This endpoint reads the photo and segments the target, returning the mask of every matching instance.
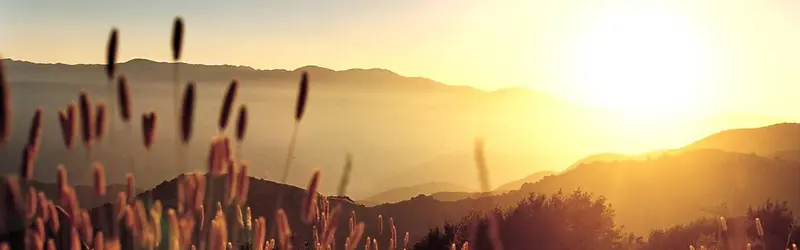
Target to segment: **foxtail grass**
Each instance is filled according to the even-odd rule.
[[[360,222],[352,229],[348,238],[346,250],[355,250],[358,246],[360,243],[361,238],[363,234],[365,226],[363,222]]]
[[[286,183],[291,166],[291,159],[293,158],[296,139],[300,122],[301,122],[305,112],[307,103],[309,85],[308,72],[303,72],[300,79],[295,109],[295,125],[293,129],[292,135],[290,139],[288,152],[284,169],[283,175],[281,179],[281,183]]]
[[[403,249],[407,249],[409,241],[409,232],[405,232],[403,244]],[[464,246],[466,247],[466,242]],[[463,246],[462,249],[464,249]]]
[[[303,202],[301,219],[304,223],[309,224],[313,221],[314,217],[314,213],[317,205],[317,190],[319,185],[320,179],[320,172],[318,169],[314,169],[310,180],[308,186],[307,193]]]
[[[113,27],[109,37],[107,48],[106,68],[107,84],[107,98],[113,98],[114,89],[115,85],[113,83],[115,77],[116,71],[116,67],[118,51],[118,45],[119,41],[118,36],[118,30]],[[114,131],[114,123],[112,119],[110,127],[111,131]],[[115,109],[112,107],[110,112],[112,112],[112,117]],[[110,104],[114,105],[113,99]]]
[[[90,100],[87,92],[81,90],[79,97],[79,102],[78,106],[80,113],[81,132],[82,138],[84,145],[87,149],[87,161],[91,163],[91,146],[92,148],[94,130],[93,128],[94,124],[93,115],[93,107]]]
[[[33,145],[29,145],[25,146],[22,153],[20,173],[22,177],[23,186],[27,186],[27,182],[33,179],[33,175],[35,166],[35,160],[37,152]]]
[[[119,75],[117,78],[117,102],[119,106],[119,112],[120,118],[124,123],[129,123],[131,118],[131,101],[130,97],[129,88],[126,77],[123,75]]]
[[[481,187],[482,195],[488,195],[491,190],[490,188],[488,168],[486,161],[484,147],[484,142],[482,138],[476,138],[474,145],[474,157],[476,165],[478,169],[478,177]],[[489,223],[489,236],[493,249],[498,250],[502,250],[503,248],[500,236],[499,228],[495,212],[491,212],[487,215]],[[472,222],[471,241],[475,242],[478,222],[477,220]],[[491,197],[487,200],[491,203],[493,203]],[[489,204],[489,208],[494,204]]]
[[[176,17],[174,21],[173,28],[171,44],[173,64],[174,64],[174,69],[173,98],[173,110],[177,116],[178,114],[178,97],[179,93],[178,90],[180,81],[179,76],[179,61],[181,56],[183,40],[184,26],[183,22],[182,17]],[[178,120],[176,116],[176,121],[180,121],[179,118]],[[176,126],[180,126],[177,123]]]
[[[377,220],[378,220],[377,222],[379,234],[382,234],[383,230],[383,218],[381,214],[379,214]]]
[[[59,121],[60,126],[64,145],[67,150],[70,150],[72,147],[74,139],[74,117],[70,117],[68,114],[68,109],[60,109],[58,113]],[[74,108],[73,111],[74,113]]]
[[[106,133],[107,119],[107,108],[105,102],[100,102],[97,104],[96,111],[94,131],[94,137],[97,142],[101,142]]]
[[[153,145],[155,141],[157,124],[157,114],[152,110],[142,115],[143,144],[146,151],[146,167],[151,169],[152,165],[152,154],[151,150]],[[152,192],[148,192],[148,203],[152,202]]]
[[[36,156],[40,145],[42,129],[42,115],[43,111],[42,108],[38,108],[34,113],[29,130],[28,141],[22,153],[22,159],[21,174],[23,187],[27,188],[27,182],[33,178],[33,174]]]
[[[236,196],[238,205],[242,205],[246,204],[249,191],[249,180],[248,171],[249,165],[246,161],[242,161],[238,174],[237,185],[236,184],[237,192]]]
[[[220,115],[218,121],[218,128],[221,134],[226,129],[229,123],[232,106],[236,98],[238,90],[238,84],[239,86],[238,80],[233,79],[228,86],[224,97],[220,112]]]
[[[343,170],[342,176],[338,187],[337,190],[337,195],[340,196],[345,196],[346,192],[346,189],[349,183],[351,171],[352,171],[352,154],[348,153],[345,158],[345,164]]]
[[[287,151],[287,154],[283,171],[280,182],[284,184],[287,183],[295,148],[296,140],[299,128],[299,125],[302,120],[306,108],[309,88],[308,83],[308,72],[303,72],[299,83],[298,92],[295,109],[295,116],[294,114],[295,121],[292,133],[290,139]],[[282,205],[283,196],[282,191],[279,191],[276,204],[278,208]]]
[[[195,82],[189,82],[185,87],[182,101],[181,116],[179,120],[180,122],[180,132],[181,139],[184,144],[188,144],[191,138],[192,134],[192,127],[194,115],[195,103]]]
[[[188,146],[191,139],[192,131],[192,125],[194,116],[195,96],[195,83],[190,81],[186,86],[183,94],[182,103],[179,114],[179,119],[177,119],[178,124],[177,128],[180,133],[180,141],[176,147],[178,154],[176,155],[177,165],[180,174],[185,173],[185,164],[188,152]],[[186,175],[182,175],[183,177],[179,179],[179,186],[182,186],[186,179]],[[179,209],[181,214],[183,211]]]
[[[235,132],[237,143],[237,159],[242,159],[243,149],[243,142],[245,138],[248,122],[248,115],[247,108],[244,104],[240,106],[238,112]]]
[[[154,110],[146,113],[142,114],[142,118],[143,140],[143,144],[146,150],[149,152],[153,145],[155,138],[155,133],[157,121],[157,115]]]
[[[185,146],[188,142],[188,136],[185,135],[184,130],[185,129],[184,120],[186,117],[183,112],[186,112],[185,108],[179,110],[179,87],[180,83],[179,70],[179,62],[181,55],[183,41],[184,25],[182,18],[179,16],[174,19],[171,43],[172,56],[174,67],[173,78],[174,76],[173,89],[173,113],[175,120],[175,127],[176,131],[181,131],[181,136],[179,140],[176,135],[175,146],[176,153],[175,157],[178,167],[179,173],[184,173],[183,162],[185,162],[186,152],[185,147],[181,147],[181,140]],[[183,181],[182,177],[179,182]],[[192,88],[193,92],[193,85],[191,82]],[[188,119],[192,119],[190,115]]]
[[[145,149],[146,153],[146,162],[145,164],[147,168],[152,167],[152,155],[151,150],[156,136],[157,118],[157,114],[152,110],[142,115],[142,127],[143,145]],[[152,192],[148,192],[148,203],[152,201]]]
[[[38,150],[40,143],[41,139],[42,127],[42,117],[43,109],[41,108],[37,108],[31,120],[31,124],[29,129],[28,140],[27,144],[32,147],[36,150]]]

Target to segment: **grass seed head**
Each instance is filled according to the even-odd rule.
[[[57,171],[57,186],[59,190],[59,194],[61,190],[66,189],[68,185],[67,172],[64,166],[65,165],[58,165],[56,169]]]
[[[87,148],[91,146],[92,141],[93,129],[93,109],[87,92],[81,91],[79,98],[79,102],[80,118],[82,137],[83,141]]]
[[[301,121],[306,109],[308,95],[309,85],[308,73],[303,71],[299,85],[297,100],[295,112],[295,118],[296,122]]]
[[[95,190],[95,195],[99,198],[104,197],[106,192],[106,184],[104,172],[104,168],[102,164],[96,161],[93,165],[93,173]]]
[[[59,231],[60,227],[60,221],[57,207],[52,202],[48,202],[48,209],[50,214],[49,216],[49,220],[51,228],[52,231],[57,233]]]
[[[176,17],[173,25],[172,42],[172,46],[173,60],[176,61],[180,60],[183,41],[184,25],[182,17]]]
[[[135,181],[134,177],[131,173],[127,173],[126,176],[126,191],[128,195],[129,200],[132,200],[135,196]]]
[[[43,192],[38,192],[37,195],[39,205],[38,208],[38,212],[40,216],[44,221],[48,221],[49,219],[49,203],[48,205],[49,200],[48,200]]]
[[[112,28],[108,42],[106,64],[106,74],[110,82],[113,78],[116,70],[116,64],[118,49],[118,31],[116,28]]]
[[[761,220],[759,219],[761,218],[756,218],[755,221],[757,232],[758,236],[763,238],[764,236],[764,232]]]
[[[247,108],[245,105],[241,105],[238,112],[238,116],[236,130],[236,135],[237,141],[241,142],[242,141],[244,140],[247,127],[248,116],[247,112]]]
[[[405,250],[408,246],[409,240],[409,232],[405,232],[404,239],[403,247]],[[465,245],[466,247],[466,242]],[[462,248],[463,250],[463,247]]]
[[[183,143],[186,144],[190,141],[192,133],[192,128],[195,105],[195,82],[189,82],[185,88],[182,102],[181,113],[180,127],[181,131],[181,138]]]
[[[265,218],[262,216],[256,220],[255,241],[256,250],[257,249],[263,249],[266,241],[266,222]]]
[[[344,169],[343,172],[342,177],[339,184],[337,194],[339,196],[345,196],[346,190],[347,185],[349,184],[350,174],[352,170],[352,156],[349,152],[346,156]]]
[[[127,206],[128,200],[128,195],[127,193],[123,191],[118,193],[116,202],[115,203],[115,208],[116,220],[118,220],[122,219],[125,214],[125,210]]]
[[[383,228],[383,218],[381,214],[379,214],[378,217],[378,226],[379,234],[382,234]]]
[[[93,246],[95,250],[103,250],[104,248],[104,239],[103,232],[101,231],[99,231],[95,234]]]
[[[218,124],[220,132],[221,131],[225,130],[229,122],[230,115],[233,104],[237,95],[238,89],[238,84],[239,86],[238,80],[234,80],[228,85],[221,109]]]
[[[5,185],[6,189],[5,190],[5,209],[7,217],[11,218],[16,217],[20,217],[24,216],[25,201],[23,199],[18,178],[13,176],[6,178]]]
[[[74,123],[74,117],[71,119],[68,113],[67,109],[61,109],[58,114],[62,135],[63,140],[64,144],[67,149],[71,149],[73,144],[74,132],[73,127],[74,129],[73,121]],[[74,113],[74,108],[73,111]]]
[[[363,222],[359,222],[351,231],[350,236],[349,235],[350,242],[348,242],[348,246],[349,246],[348,250],[353,250],[357,248],[364,231],[365,224]]]
[[[320,179],[320,169],[314,169],[310,180],[308,185],[307,194],[303,203],[302,218],[303,223],[309,224],[313,221],[314,215],[314,210],[316,206],[317,202],[317,190],[319,185]]]
[[[157,115],[154,110],[149,112],[142,115],[143,142],[146,149],[149,150],[151,149],[155,139],[155,135],[157,120]]]
[[[95,124],[94,129],[94,136],[98,142],[99,141],[102,140],[103,136],[104,136],[107,124],[107,105],[103,102],[99,102],[96,108]]]
[[[236,196],[240,205],[246,204],[249,190],[248,163],[243,161],[241,165],[238,173],[237,188],[237,192]]]
[[[82,210],[80,214],[81,218],[81,223],[80,221],[81,229],[81,233],[83,236],[83,240],[86,242],[90,242],[94,239],[93,234],[94,233],[91,221],[91,217],[89,215],[87,210]]]
[[[66,124],[66,128],[69,133],[69,143],[68,148],[71,148],[74,143],[76,134],[78,120],[79,120],[76,114],[78,111],[78,105],[74,102],[72,102],[66,106],[66,117],[67,115]]]
[[[288,218],[285,212],[282,208],[279,208],[276,214],[277,225],[279,240],[281,247],[278,249],[291,249],[291,241],[290,243],[292,233],[288,222]]]
[[[117,95],[118,105],[120,110],[119,114],[121,119],[126,123],[130,121],[131,115],[131,105],[130,100],[131,102],[129,90],[126,78],[124,75],[119,75],[117,78]]]
[[[25,209],[26,213],[26,218],[30,220],[31,219],[35,216],[37,211],[38,199],[36,191],[33,187],[29,187],[27,194],[26,205]]]
[[[23,149],[21,163],[22,165],[20,169],[23,180],[27,181],[32,180],[35,166],[35,161],[37,153],[37,150],[34,145],[29,144]]]
[[[33,146],[37,151],[40,145],[42,130],[42,116],[43,110],[41,107],[36,109],[32,118],[29,130],[28,141],[28,145]]]

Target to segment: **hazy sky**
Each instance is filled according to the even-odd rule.
[[[179,14],[186,20],[185,61],[196,63],[249,65],[258,68],[295,68],[311,64],[337,69],[358,68],[386,68],[405,75],[427,77],[450,84],[467,85],[490,89],[521,85],[585,103],[601,105],[626,113],[663,115],[713,113],[731,110],[799,117],[800,83],[800,2],[792,0],[753,0],[591,1],[573,0],[551,1],[418,0],[396,1],[369,0],[269,1],[0,1],[0,53],[6,57],[39,62],[102,63],[108,33],[113,25],[120,29],[121,60],[137,57],[166,61],[170,58],[169,43],[172,19]]]

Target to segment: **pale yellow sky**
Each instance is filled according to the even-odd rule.
[[[41,62],[98,63],[103,61],[108,30],[113,25],[121,29],[121,59],[141,57],[164,61],[169,59],[168,41],[171,21],[175,15],[183,15],[187,23],[185,61],[197,63],[249,65],[258,68],[295,68],[311,64],[336,69],[359,68],[386,68],[404,75],[427,77],[450,84],[492,89],[521,85],[586,104],[603,106],[632,117],[696,116],[734,110],[779,116],[800,117],[794,107],[800,107],[800,69],[800,3],[791,0],[709,1],[676,0],[534,1],[430,1],[414,0],[401,2],[361,1],[297,1],[289,2],[235,1],[222,3],[177,1],[168,3],[153,1],[126,3],[38,1],[22,2],[0,1],[0,53],[11,58]]]

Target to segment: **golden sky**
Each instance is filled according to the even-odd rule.
[[[523,86],[582,103],[604,107],[633,118],[686,117],[733,111],[799,118],[800,82],[800,4],[792,0],[714,0],[627,1],[617,0],[507,1],[455,0],[433,1],[243,1],[215,2],[193,1],[117,3],[102,1],[2,1],[0,5],[0,53],[7,57],[38,62],[102,63],[108,31],[113,25],[121,29],[120,51],[122,60],[140,57],[163,61],[169,60],[169,36],[171,20],[177,15],[183,15],[187,24],[185,61],[196,63],[248,65],[258,68],[295,68],[307,65],[317,65],[335,69],[362,68],[386,68],[404,75],[428,77],[448,84],[467,85],[490,90],[512,86]]]

